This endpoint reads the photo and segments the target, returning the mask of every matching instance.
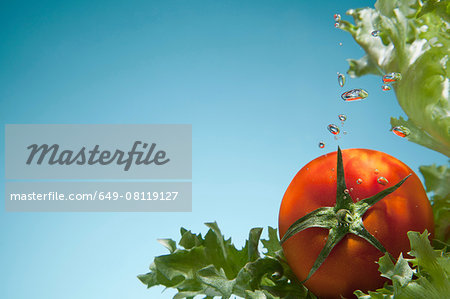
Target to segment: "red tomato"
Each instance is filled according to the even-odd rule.
[[[371,196],[397,183],[409,174],[413,173],[403,185],[370,208],[363,216],[363,223],[366,229],[380,241],[387,251],[397,258],[402,251],[405,256],[410,249],[407,231],[417,231],[422,232],[426,229],[433,235],[434,225],[431,206],[421,182],[416,174],[406,164],[391,156],[379,151],[364,149],[348,149],[342,151],[346,185],[354,202]],[[347,298],[354,297],[353,292],[358,289],[366,292],[382,287],[386,280],[380,276],[376,262],[383,254],[365,240],[352,234],[347,234],[333,249],[325,261],[304,285],[320,298],[340,298],[341,295]],[[301,217],[323,206],[333,207],[336,203],[336,173],[337,153],[333,152],[317,158],[306,165],[299,171],[290,184],[282,200],[279,216],[279,232],[281,238],[292,224]],[[303,281],[307,276],[314,262],[325,244],[328,234],[328,229],[320,228],[309,228],[298,233],[283,243],[282,247],[288,263],[299,280]]]

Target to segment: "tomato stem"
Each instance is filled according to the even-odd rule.
[[[298,233],[308,228],[315,227],[325,228],[329,230],[328,238],[323,248],[314,263],[308,275],[302,283],[309,279],[324,262],[334,247],[349,233],[356,235],[364,239],[376,248],[383,253],[387,253],[392,257],[378,240],[371,234],[366,229],[363,224],[362,218],[369,208],[374,205],[382,199],[396,190],[404,183],[411,174],[407,176],[395,185],[385,189],[374,195],[354,203],[350,195],[346,186],[342,155],[340,147],[338,147],[337,156],[337,184],[336,205],[333,207],[322,207],[315,210],[302,217],[296,221],[290,226],[281,239],[280,243],[282,244]]]

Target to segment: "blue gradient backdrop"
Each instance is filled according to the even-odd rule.
[[[172,298],[173,292],[160,287],[148,290],[137,280],[136,275],[147,271],[153,257],[167,252],[155,240],[162,237],[178,238],[180,225],[204,233],[203,223],[217,220],[223,232],[241,247],[251,226],[277,226],[278,209],[283,194],[291,179],[302,166],[317,156],[336,149],[338,144],[344,148],[360,147],[381,150],[399,158],[417,172],[419,164],[446,163],[445,157],[402,139],[389,132],[389,117],[403,115],[392,92],[381,92],[380,78],[372,76],[347,80],[345,89],[363,87],[371,94],[364,102],[344,103],[339,97],[344,90],[337,85],[336,72],[347,71],[346,58],[358,58],[364,53],[348,35],[333,27],[333,13],[345,14],[346,9],[374,4],[363,1],[207,1],[1,1],[0,7],[0,115],[2,123],[191,123],[193,127],[193,213],[5,213],[3,207],[0,212],[1,249],[0,298]],[[326,128],[329,123],[337,123],[340,112],[349,116],[344,128],[349,132],[336,142]],[[1,131],[0,164],[4,170],[4,126]],[[0,192],[4,198],[4,172],[1,173]],[[326,149],[318,149],[319,140],[325,141]]]

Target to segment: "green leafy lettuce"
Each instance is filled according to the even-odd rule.
[[[150,267],[150,272],[139,276],[140,281],[150,288],[157,285],[162,285],[168,288],[175,288],[178,292],[173,298],[192,298],[197,295],[203,295],[205,299],[217,296],[228,299],[233,294],[245,298],[263,299],[290,298],[317,298],[299,283],[284,260],[276,229],[269,227],[269,236],[267,240],[260,240],[262,228],[254,228],[250,230],[249,237],[243,248],[239,250],[231,243],[231,239],[225,240],[216,222],[205,224],[210,228],[204,238],[201,234],[194,234],[181,227],[181,238],[177,245],[175,241],[170,239],[163,239],[158,241],[169,250],[169,254],[156,257]],[[258,248],[261,241],[266,253],[261,253]]]
[[[360,291],[356,291],[355,294],[359,299],[372,299],[386,298],[407,299],[411,298],[420,299],[433,299],[448,298],[450,294],[450,283],[449,279],[450,271],[450,262],[449,255],[442,250],[433,250],[428,239],[428,233],[426,230],[422,235],[417,232],[408,232],[408,236],[410,240],[411,250],[409,254],[415,258],[409,259],[405,259],[401,254],[395,265],[388,255],[381,257],[378,263],[381,276],[388,278],[392,281],[392,285],[386,285],[383,289],[379,289],[375,291],[369,291],[367,295]]]
[[[431,199],[435,223],[435,238],[447,242],[450,240],[450,168],[446,166],[440,166],[432,165],[430,166],[421,166],[420,170],[425,179],[425,187]]]
[[[366,55],[358,60],[349,59],[350,68],[347,73],[353,77],[369,74],[382,75],[392,72],[398,72],[402,74],[402,79],[393,85],[398,102],[408,117],[408,121],[402,118],[391,118],[391,126],[406,126],[411,132],[407,138],[411,141],[432,149],[450,157],[449,65],[450,37],[450,0],[431,0],[427,1],[411,0],[378,0],[373,8],[350,9],[347,14],[353,17],[355,24],[342,20],[340,28],[350,33],[354,39],[365,51]],[[379,30],[379,35],[374,37],[371,32]]]

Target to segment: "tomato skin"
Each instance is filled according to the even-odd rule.
[[[363,216],[363,222],[366,229],[379,240],[396,259],[402,251],[405,256],[410,249],[407,231],[416,231],[423,232],[426,228],[433,236],[434,224],[431,206],[421,182],[417,175],[406,164],[391,156],[379,151],[364,149],[348,149],[342,151],[346,185],[354,202],[369,197],[397,183],[409,174],[412,174],[401,187],[371,207]],[[361,290],[365,292],[382,287],[386,280],[380,276],[376,262],[383,254],[365,240],[355,235],[347,234],[333,249],[323,264],[304,285],[320,298],[352,298],[355,290]],[[296,220],[320,207],[327,206],[333,207],[336,203],[336,169],[337,153],[333,152],[317,158],[306,165],[296,174],[286,191],[281,204],[279,216],[279,227],[280,239]],[[308,228],[287,240],[282,246],[288,263],[300,282],[306,278],[314,262],[325,244],[329,230],[321,228]],[[378,184],[377,179],[382,176],[389,180],[386,185]],[[361,184],[357,183],[358,178],[362,180]]]

